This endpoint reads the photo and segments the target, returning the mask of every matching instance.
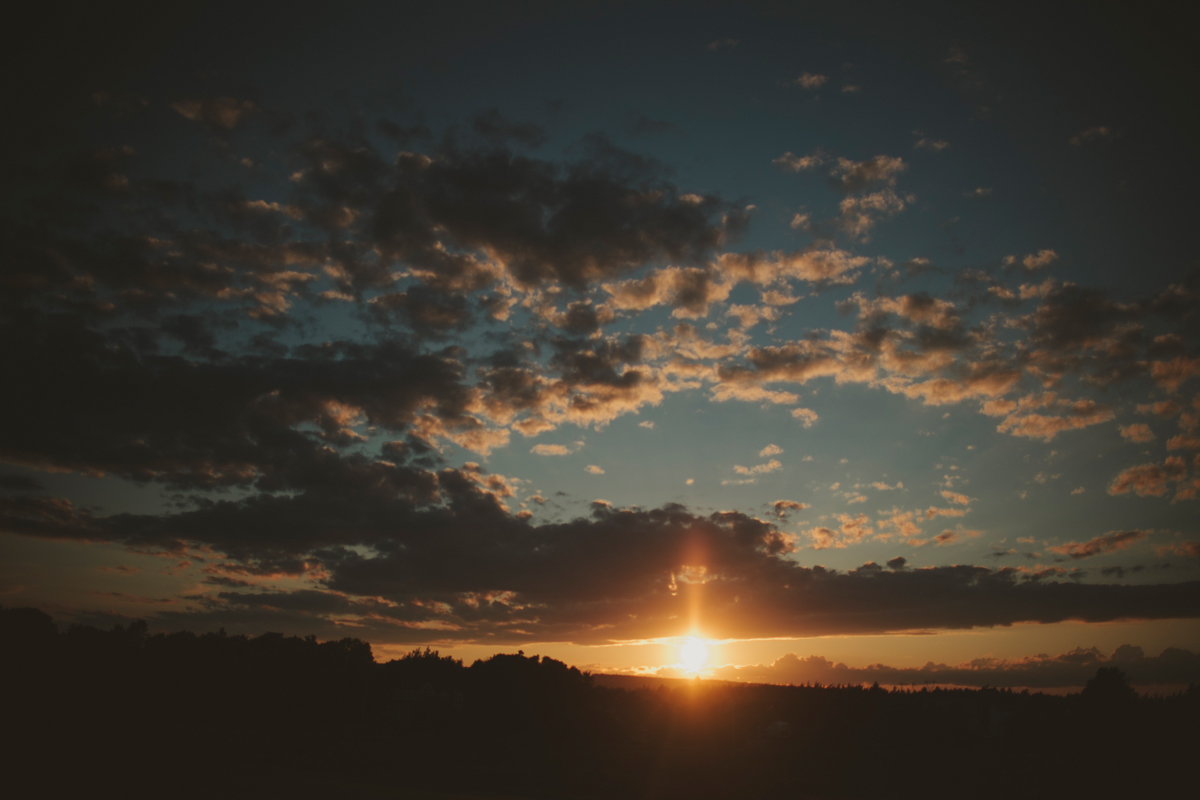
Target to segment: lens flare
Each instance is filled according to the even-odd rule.
[[[679,651],[680,662],[687,672],[698,672],[706,666],[708,661],[708,648],[702,640],[695,638],[689,638],[680,646]]]

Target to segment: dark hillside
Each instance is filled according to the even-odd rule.
[[[426,649],[381,665],[373,661],[369,644],[353,639],[322,643],[311,637],[148,634],[143,623],[105,631],[79,626],[60,634],[49,617],[33,608],[0,610],[4,720],[15,736],[4,750],[5,785],[21,788],[14,796],[279,797],[523,797],[527,798],[956,797],[1163,796],[1184,782],[1200,741],[1200,687],[1169,698],[1139,698],[1116,670],[1102,670],[1083,693],[1064,697],[993,690],[891,692],[876,688],[682,683],[672,688],[626,690],[595,685],[590,676],[550,658],[501,654],[469,666]]]

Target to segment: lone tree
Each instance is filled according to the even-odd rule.
[[[1115,703],[1126,703],[1137,699],[1137,693],[1129,684],[1128,676],[1122,671],[1115,667],[1103,667],[1098,669],[1096,675],[1088,681],[1082,693],[1083,697],[1089,700],[1108,704]]]

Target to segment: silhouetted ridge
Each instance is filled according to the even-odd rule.
[[[150,634],[142,621],[104,631],[80,625],[59,633],[50,617],[36,609],[0,609],[5,722],[18,739],[5,750],[5,782],[18,796],[273,797],[400,797],[420,787],[480,796],[543,798],[968,797],[1164,796],[1183,781],[1200,740],[1200,686],[1168,698],[1139,697],[1118,669],[1102,668],[1080,695],[1052,696],[997,689],[889,691],[882,688],[716,684],[682,680],[673,687],[630,691],[597,686],[589,675],[552,658],[505,653],[466,665],[427,648],[378,665],[368,643],[352,638],[326,642],[272,633],[254,637],[188,633]]]

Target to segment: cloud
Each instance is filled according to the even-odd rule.
[[[1157,551],[1160,556],[1171,554],[1192,558],[1200,558],[1200,541],[1193,540],[1191,541],[1185,541],[1159,547]]]
[[[941,508],[930,506],[924,512],[926,519],[932,519],[936,517],[959,517],[963,516],[971,510],[969,509],[963,509]]]
[[[963,193],[963,196],[969,198],[981,198],[990,196],[994,190],[989,187],[978,187]]]
[[[872,158],[859,162],[839,157],[832,172],[838,186],[848,192],[858,192],[874,184],[882,184],[894,187],[896,179],[901,172],[907,170],[908,166],[901,158],[882,155],[878,155]]]
[[[766,463],[748,467],[737,465],[734,466],[734,471],[740,475],[750,475],[770,473],[782,469],[782,464],[776,459],[772,459]]]
[[[117,541],[143,548],[165,547],[182,540],[236,554],[239,562],[260,573],[322,570],[324,588],[298,592],[221,593],[206,601],[210,612],[235,615],[250,607],[311,608],[301,616],[281,616],[276,627],[310,625],[314,615],[359,620],[364,634],[379,642],[428,642],[433,622],[440,641],[613,641],[683,634],[690,589],[669,592],[670,574],[704,566],[705,630],[713,637],[795,636],[989,626],[1016,622],[1200,616],[1200,583],[1129,586],[1059,583],[1049,577],[1033,579],[1018,570],[960,566],[882,572],[866,567],[848,572],[802,566],[784,557],[795,545],[769,523],[731,511],[698,517],[677,506],[641,512],[594,504],[591,518],[537,526],[506,513],[492,493],[453,470],[442,470],[438,479],[448,503],[422,508],[361,488],[334,492],[221,501],[196,510],[164,516],[125,514],[99,519],[67,504],[0,497],[0,528],[10,533]],[[874,534],[868,516],[841,514],[838,530],[816,529],[806,532],[819,546],[846,546]],[[207,618],[200,612],[160,618],[198,628]],[[508,593],[483,608],[469,599],[483,592]],[[333,514],[343,522],[334,529],[323,523]],[[369,553],[343,548],[350,544],[367,545]]]
[[[810,504],[787,500],[777,500],[771,504],[776,515],[781,518],[785,517],[790,511],[800,511],[809,508]]]
[[[1186,464],[1180,457],[1168,457],[1163,465],[1153,464],[1142,464],[1125,469],[1114,478],[1107,489],[1108,494],[1115,496],[1133,491],[1140,497],[1161,497],[1166,494],[1169,481],[1182,479],[1186,474]]]
[[[1039,438],[1049,442],[1059,433],[1069,430],[1075,430],[1109,421],[1114,418],[1115,413],[1110,406],[1102,405],[1090,400],[1067,401],[1055,399],[1051,394],[1048,399],[1036,401],[1044,405],[1061,410],[1065,414],[1052,416],[1039,413],[1023,413],[1019,411],[1011,414],[997,426],[997,431],[1027,438]]]
[[[1190,433],[1179,434],[1170,438],[1167,443],[1167,450],[1186,449],[1200,449],[1200,437]]]
[[[1194,377],[1200,375],[1200,358],[1189,358],[1182,356],[1166,361],[1154,361],[1151,365],[1151,376],[1158,385],[1171,392],[1177,391],[1182,384]]]
[[[708,316],[709,305],[726,300],[734,285],[725,276],[706,268],[692,267],[668,267],[651,273],[641,278],[603,284],[603,289],[611,295],[611,304],[615,309],[640,311],[664,304],[674,306],[673,317],[692,319]]]
[[[1062,545],[1049,547],[1048,551],[1068,556],[1072,559],[1081,559],[1129,548],[1139,541],[1147,537],[1149,532],[1141,530],[1130,530],[1128,531],[1114,531],[1082,543],[1072,542]]]
[[[305,633],[314,618],[334,629],[341,619],[387,641],[594,641],[659,635],[685,616],[663,586],[681,570],[703,564],[716,627],[740,632],[740,623],[781,634],[986,625],[1077,616],[1193,614],[1192,588],[1117,587],[1092,597],[1086,585],[1034,590],[1025,572],[900,570],[916,584],[878,582],[869,569],[845,574],[782,557],[801,542],[841,548],[884,535],[916,540],[929,520],[964,516],[967,505],[830,517],[795,540],[772,525],[805,505],[771,505],[762,515],[699,515],[675,505],[644,512],[601,504],[579,519],[539,524],[512,498],[542,505],[529,486],[465,460],[568,425],[595,430],[677,393],[784,407],[808,429],[819,416],[801,403],[800,385],[822,377],[936,406],[975,399],[1012,434],[1045,438],[1112,417],[1099,400],[1058,398],[1051,390],[1085,393],[1146,376],[1175,392],[1198,372],[1186,325],[1197,298],[1188,283],[1130,302],[1053,280],[1008,287],[1004,270],[958,272],[951,295],[896,290],[930,264],[896,265],[835,245],[834,236],[860,237],[914,201],[897,187],[909,165],[885,154],[861,162],[818,152],[778,159],[782,170],[818,171],[839,204],[836,220],[803,222],[812,243],[791,251],[733,250],[752,209],[676,181],[668,166],[597,136],[584,137],[563,157],[531,153],[548,133],[488,108],[452,132],[383,122],[365,132],[298,118],[285,128],[270,110],[237,98],[179,100],[167,114],[205,149],[180,154],[205,180],[163,176],[119,146],[86,153],[45,184],[65,186],[32,227],[8,220],[0,309],[0,372],[21,388],[6,396],[10,422],[0,430],[0,458],[18,468],[125,481],[167,498],[160,514],[98,510],[80,498],[50,496],[38,481],[18,474],[0,479],[0,526],[13,535],[117,545],[214,568],[188,606],[197,621],[276,619]],[[1109,492],[1188,498],[1197,490],[1182,458],[1114,478]],[[837,307],[857,316],[846,331],[789,305],[865,279],[875,284]],[[270,134],[282,178],[228,150],[243,129],[254,140]],[[1161,400],[1152,412],[1180,416],[1181,432],[1166,443],[1171,452],[1192,448],[1191,412]],[[267,575],[305,581],[305,591],[239,591]],[[533,455],[563,455],[579,445],[528,443]],[[783,466],[773,460],[738,469],[749,481]],[[896,600],[896,620],[869,619]],[[1042,385],[1042,393],[1015,399],[1025,384]],[[856,488],[841,495],[849,504],[867,502]],[[1060,574],[1046,572],[1036,581],[1049,588]]]
[[[782,448],[774,444],[769,444],[759,452],[759,456],[764,458],[769,456],[782,454],[784,452]]]
[[[600,475],[605,474],[605,470],[597,465],[588,465],[584,468],[587,473],[595,475]]]
[[[1150,441],[1156,438],[1149,426],[1141,423],[1124,426],[1118,426],[1121,436],[1128,441],[1136,443],[1142,443]]]
[[[713,40],[706,45],[707,49],[711,51],[717,51],[723,49],[731,49],[740,44],[740,40],[735,38],[725,38],[723,39]]]
[[[939,494],[947,501],[954,504],[965,505],[969,505],[971,501],[969,497],[963,494],[953,492],[948,490],[944,490]]]
[[[1168,418],[1173,417],[1179,414],[1182,407],[1176,401],[1170,400],[1166,400],[1148,404],[1137,404],[1137,412],[1140,414],[1154,414],[1159,416]]]
[[[828,76],[820,74],[805,72],[795,79],[794,84],[809,90],[818,89],[828,82]]]
[[[937,140],[921,135],[914,144],[914,149],[919,149],[930,150],[936,152],[940,152],[949,147],[949,143],[942,140]]]
[[[864,238],[875,225],[879,217],[896,215],[915,199],[913,195],[901,196],[888,187],[875,192],[843,198],[839,204],[841,215],[841,227],[853,238]]]
[[[784,170],[795,172],[811,170],[822,165],[826,162],[826,157],[820,150],[806,156],[797,156],[789,151],[771,162]]]
[[[1044,249],[1035,254],[1030,254],[1025,256],[1019,260],[1027,271],[1031,271],[1045,267],[1059,259],[1056,251],[1049,249]],[[1007,256],[1004,260],[1005,265],[1012,265],[1018,262],[1018,257],[1012,256]]]
[[[811,409],[803,408],[795,408],[790,412],[793,418],[800,420],[805,428],[811,428],[819,418],[817,413]]]
[[[358,192],[372,221],[366,243],[386,256],[407,261],[425,282],[462,287],[489,282],[486,268],[461,252],[487,254],[496,274],[507,275],[516,285],[533,288],[555,280],[574,287],[618,276],[658,260],[702,261],[723,239],[715,218],[730,210],[714,196],[696,198],[664,181],[660,165],[615,147],[601,136],[587,138],[583,160],[567,167],[498,150],[477,152],[449,149],[430,155],[404,153],[391,164],[371,150],[325,138],[312,139],[297,149],[305,166],[298,187],[310,207],[318,208],[347,193],[346,181],[365,180],[371,190]],[[485,137],[522,138],[529,144],[538,140],[537,129],[512,124],[489,112],[476,119],[476,127]],[[500,194],[493,193],[499,183],[509,187]]]
[[[813,247],[789,252],[724,253],[718,258],[717,268],[730,278],[739,281],[748,281],[763,286],[775,285],[787,279],[801,280],[816,284],[852,284],[857,276],[856,271],[867,265],[871,260],[862,256],[856,256],[845,250]]]
[[[574,452],[569,447],[557,444],[539,444],[531,448],[530,452],[537,455],[548,456],[564,456]]]
[[[858,543],[868,536],[874,533],[874,529],[869,523],[869,518],[864,513],[853,516],[849,514],[835,514],[836,519],[841,523],[840,530],[843,546],[847,543]]]
[[[777,308],[769,305],[760,306],[733,304],[726,310],[726,316],[737,318],[742,328],[750,328],[762,321],[777,321],[781,315]]]
[[[950,530],[948,529],[933,537],[934,542],[938,547],[955,543],[965,538],[974,538],[981,535],[981,531],[960,529],[956,530]]]

